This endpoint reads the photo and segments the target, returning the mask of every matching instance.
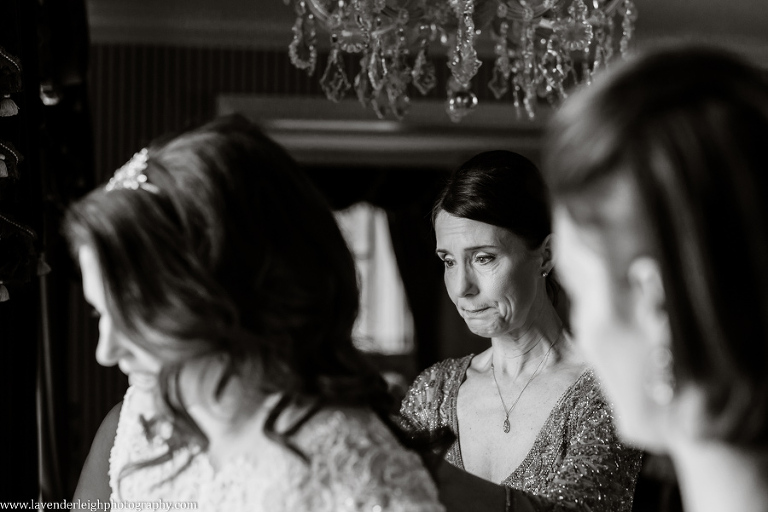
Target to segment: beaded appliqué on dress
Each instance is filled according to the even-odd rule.
[[[610,409],[600,390],[594,373],[588,370],[565,392],[553,409],[524,460],[501,484],[524,492],[529,504],[537,511],[574,510],[596,512],[630,512],[635,485],[641,462],[641,453],[622,445],[617,438]],[[402,404],[401,413],[406,426],[414,430],[435,430],[442,427],[449,427],[458,438],[446,454],[446,461],[463,469],[456,412],[458,392],[473,355],[458,359],[449,359],[436,364],[421,373],[409,390]]]
[[[205,453],[196,454],[189,467],[175,475],[176,471],[187,459],[191,452],[180,453],[172,461],[133,472],[119,479],[120,470],[130,462],[145,460],[166,450],[161,442],[151,443],[146,440],[139,421],[139,411],[146,415],[152,401],[137,389],[130,388],[126,394],[110,459],[110,479],[112,499],[139,502],[157,500],[198,502],[197,511],[256,512],[306,511],[327,512],[444,512],[437,499],[437,490],[417,455],[404,449],[384,425],[372,413],[357,411],[321,411],[303,427],[293,440],[311,458],[309,466],[283,446],[270,442],[259,454],[259,459],[242,457],[227,463],[218,472],[214,471]]]

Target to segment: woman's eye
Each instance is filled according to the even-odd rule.
[[[486,264],[492,261],[493,261],[494,257],[490,255],[478,255],[475,257],[475,261],[481,264]]]
[[[450,268],[454,265],[454,261],[446,259],[441,260],[443,261],[445,268]]]

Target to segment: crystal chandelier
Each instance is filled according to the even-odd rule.
[[[435,64],[429,53],[437,46],[445,46],[451,73],[446,85],[447,96],[446,111],[452,120],[458,122],[477,105],[478,99],[472,88],[472,81],[481,65],[476,46],[483,36],[493,40],[494,64],[488,86],[497,100],[509,93],[517,110],[533,120],[539,100],[556,103],[565,97],[569,86],[590,82],[593,73],[608,64],[617,49],[625,56],[638,13],[632,0],[470,0],[284,0],[288,4],[293,3],[297,16],[289,49],[291,63],[313,75],[318,61],[317,35],[319,26],[330,34],[330,50],[320,84],[329,100],[338,102],[353,88],[360,102],[382,118],[389,114],[400,120],[407,114],[413,89],[424,96],[437,86]],[[359,59],[359,71],[353,79],[347,73],[344,58]]]

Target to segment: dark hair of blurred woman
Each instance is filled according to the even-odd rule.
[[[626,318],[631,315],[626,306],[630,288],[626,270],[633,259],[646,254],[656,260],[660,267],[671,334],[672,375],[679,388],[690,382],[703,390],[707,420],[699,425],[706,435],[742,447],[768,447],[768,227],[768,90],[764,72],[723,51],[710,49],[692,48],[650,53],[584,91],[559,113],[551,129],[546,154],[549,183],[556,203],[564,208],[576,224],[594,233],[610,267],[618,312]],[[626,185],[629,194],[620,195]]]

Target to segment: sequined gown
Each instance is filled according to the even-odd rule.
[[[641,453],[620,444],[617,439],[610,410],[592,371],[587,369],[563,394],[551,412],[529,452],[520,465],[501,484],[524,492],[515,494],[516,501],[527,501],[535,511],[550,511],[571,510],[597,512],[630,512],[634,489],[641,462]],[[446,453],[446,460],[458,468],[464,469],[460,446],[456,407],[459,388],[464,379],[473,355],[457,359],[450,359],[437,363],[420,374],[409,390],[402,404],[401,413],[407,426],[415,430],[434,430],[447,426],[458,438]]]
[[[145,392],[131,386],[126,393],[120,415],[115,442],[111,451],[109,472],[112,500],[129,505],[131,510],[156,510],[158,502],[197,502],[196,511],[257,512],[309,511],[316,512],[443,512],[434,484],[417,455],[404,449],[374,414],[358,411],[354,415],[342,410],[322,411],[311,418],[292,439],[311,461],[307,463],[278,443],[266,442],[257,459],[243,456],[227,463],[215,472],[205,452],[189,457],[195,451],[184,449],[168,462],[132,471],[128,467],[132,462],[145,461],[167,451],[161,435],[148,442],[139,418],[152,408],[152,398]]]

